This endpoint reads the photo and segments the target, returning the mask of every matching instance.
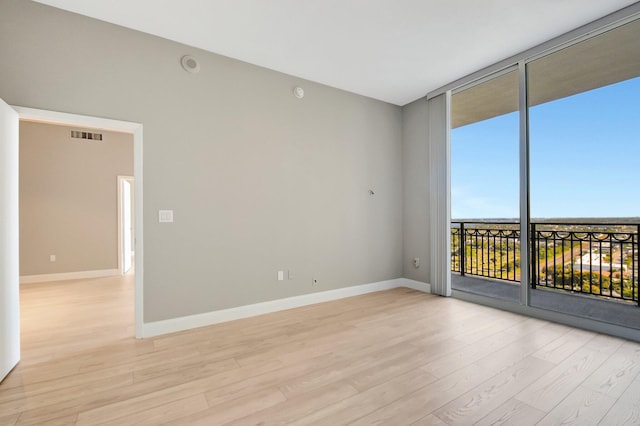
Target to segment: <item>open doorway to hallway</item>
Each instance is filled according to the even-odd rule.
[[[120,177],[128,177],[127,185],[133,182],[133,135],[129,133],[21,120],[20,127],[20,259],[23,362],[65,356],[65,351],[88,348],[92,345],[134,336],[134,275],[130,256],[126,270],[124,261],[123,236],[128,235],[128,254],[133,255],[133,214],[131,198],[123,207],[121,186],[125,186]],[[128,187],[128,197],[132,196],[132,190]]]

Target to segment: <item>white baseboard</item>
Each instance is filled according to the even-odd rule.
[[[431,286],[429,283],[425,283],[420,281],[413,280],[405,278],[398,278],[399,283],[398,287],[405,287],[420,291],[427,293],[431,293]]]
[[[118,269],[106,269],[104,270],[97,270],[83,271],[64,273],[45,274],[24,276],[20,276],[20,283],[23,284],[44,282],[53,281],[96,278],[119,275],[120,273]]]
[[[401,278],[391,280],[319,292],[270,301],[183,317],[152,322],[143,324],[143,337],[151,337],[225,322],[285,310],[328,301],[375,292],[400,287],[406,287],[430,293],[430,285],[422,282]]]

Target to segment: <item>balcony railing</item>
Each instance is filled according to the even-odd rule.
[[[640,224],[545,223],[530,224],[530,283],[533,288],[541,287],[633,302],[640,304],[638,293],[638,252],[638,236],[640,232]],[[521,282],[520,262],[520,224],[513,222],[479,222],[460,221],[451,223],[451,270],[462,274],[515,282]]]
[[[516,282],[520,282],[520,233],[519,224],[514,222],[505,222],[497,224],[491,223],[478,223],[452,222],[451,231],[451,265],[452,271],[459,272],[463,275],[473,275]]]

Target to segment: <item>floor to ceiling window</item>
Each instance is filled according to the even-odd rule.
[[[519,150],[518,69],[508,69],[489,79],[455,92],[451,98],[451,248],[452,289],[519,301],[519,291],[517,287],[521,278],[519,244],[519,170],[518,166]],[[499,283],[485,280],[499,280]]]
[[[511,301],[529,306],[627,327],[640,329],[639,277],[640,187],[640,20],[627,19],[625,24],[612,24],[552,50],[521,58],[512,68],[452,91],[450,108],[451,188],[451,254],[452,288],[459,290]],[[527,287],[518,288],[520,282]]]
[[[622,313],[632,307],[638,310],[638,233],[640,226],[640,176],[638,170],[640,153],[640,20],[618,27],[530,62],[527,66],[530,169],[531,253],[531,284],[537,291],[532,292],[531,305],[581,315],[585,306],[574,305],[576,293],[590,297],[581,299],[591,306],[588,316],[625,325],[637,325],[640,312],[633,312],[628,320]]]

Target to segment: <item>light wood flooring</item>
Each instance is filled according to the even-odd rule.
[[[302,425],[472,425],[513,424],[640,425],[640,344],[403,288],[375,293],[143,340],[133,339],[133,276],[29,285],[22,288],[23,360],[0,386],[0,424],[87,425],[91,424],[130,425],[182,424],[223,425],[285,424]]]

